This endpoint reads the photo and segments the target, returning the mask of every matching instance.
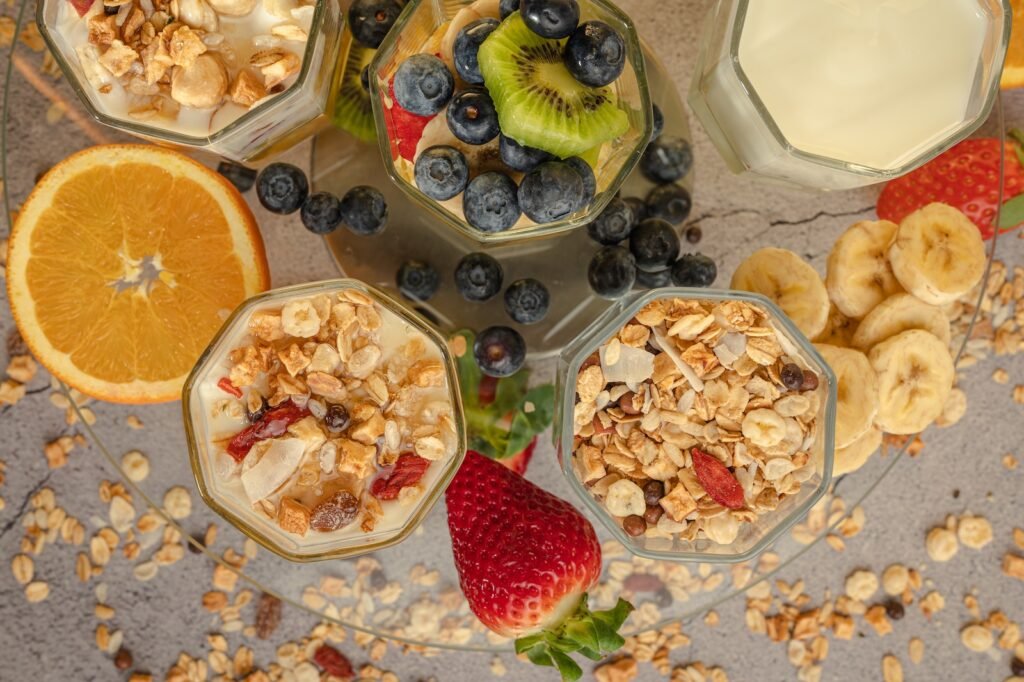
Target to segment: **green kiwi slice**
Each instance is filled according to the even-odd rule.
[[[371,142],[377,139],[370,96],[361,85],[361,74],[365,66],[371,62],[376,50],[351,41],[338,91],[333,118],[333,124],[365,142]]]
[[[563,64],[562,52],[565,41],[542,38],[526,26],[519,13],[515,11],[481,45],[478,58],[485,85],[495,104],[502,133],[525,145],[541,149],[563,158],[580,154],[623,134],[629,127],[628,116],[618,106],[612,87],[593,88],[576,81]]]

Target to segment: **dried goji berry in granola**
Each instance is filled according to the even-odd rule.
[[[308,409],[299,407],[289,401],[266,411],[259,420],[232,437],[226,449],[229,454],[237,461],[242,461],[255,443],[261,440],[278,437],[284,434],[289,426],[310,414]]]
[[[695,472],[698,480],[712,499],[716,502],[730,509],[742,509],[745,505],[743,489],[740,483],[728,468],[716,458],[696,448],[692,448],[691,453]]]
[[[220,389],[236,398],[242,398],[242,391],[232,383],[228,377],[222,377],[217,383],[217,385]]]
[[[417,456],[411,453],[404,453],[399,457],[390,473],[375,480],[371,487],[371,494],[379,500],[392,500],[397,498],[401,489],[416,484],[423,476],[430,464],[429,460]]]
[[[333,676],[348,680],[354,678],[354,671],[351,663],[348,658],[336,649],[328,645],[324,644],[319,647],[314,654],[313,659],[324,671]]]

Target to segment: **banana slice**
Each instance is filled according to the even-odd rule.
[[[954,365],[947,345],[934,335],[926,331],[913,329],[898,334],[873,347],[868,354],[871,365],[878,374],[879,386],[879,409],[875,424],[889,434],[914,434],[924,429],[941,415],[953,386],[954,376]]]
[[[825,329],[830,307],[827,291],[821,278],[815,270],[794,252],[776,248],[764,248],[751,255],[734,272],[730,288],[759,293],[774,301],[784,311],[807,338],[815,338]]]
[[[872,426],[862,435],[849,445],[843,448],[838,448],[835,452],[833,467],[833,478],[855,471],[863,466],[873,453],[878,450],[882,443],[882,431]]]
[[[901,223],[895,240],[889,250],[890,263],[897,280],[906,290],[928,303],[941,305],[951,302],[970,291],[982,278],[986,264],[985,249],[979,230],[962,212],[946,204],[932,203],[906,217]]]
[[[852,318],[861,318],[889,296],[902,290],[889,264],[888,251],[896,237],[898,225],[892,222],[884,221],[861,221],[851,226],[835,243],[827,262],[826,286],[833,304],[845,315]]]
[[[935,422],[938,427],[949,427],[959,422],[966,412],[967,406],[967,397],[963,390],[954,387],[945,401],[942,412]]]
[[[926,331],[936,336],[949,348],[951,337],[951,331],[949,319],[941,308],[924,302],[910,294],[901,293],[889,297],[864,317],[853,336],[851,345],[866,352],[875,345],[904,331],[915,329]]]
[[[835,447],[840,448],[849,446],[871,428],[879,408],[879,384],[877,375],[864,353],[854,349],[842,348],[826,344],[815,344],[816,348],[836,375],[838,400],[836,412]]]
[[[857,321],[846,316],[833,304],[830,309],[825,328],[818,336],[813,339],[814,342],[832,345],[840,347],[849,347],[853,336],[858,327]]]

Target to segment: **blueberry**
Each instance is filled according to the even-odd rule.
[[[334,231],[342,221],[340,200],[333,194],[328,192],[317,192],[309,196],[302,206],[300,214],[303,225],[314,234],[325,235]]]
[[[481,371],[488,376],[501,378],[510,376],[522,368],[526,358],[526,345],[521,335],[513,329],[502,326],[493,326],[484,330],[476,337],[473,350],[475,359]]]
[[[656,272],[647,272],[638,270],[635,286],[639,288],[654,289],[666,287],[672,285],[671,272],[671,268],[666,268]]]
[[[616,299],[626,294],[634,285],[637,275],[636,263],[633,256],[626,248],[619,246],[607,246],[599,250],[592,259],[588,268],[588,281],[593,291],[598,295],[607,299]]]
[[[217,172],[227,179],[240,192],[245,192],[252,188],[255,182],[257,175],[257,171],[235,163],[225,161],[218,163]]]
[[[660,219],[650,218],[640,223],[631,233],[629,243],[629,248],[636,260],[637,268],[644,271],[653,272],[662,270],[670,266],[677,258],[680,246],[678,236],[670,224]]]
[[[520,0],[500,0],[499,5],[499,11],[501,19],[503,20],[513,13],[520,10]]]
[[[369,82],[370,74],[370,66],[368,63],[362,70],[360,74],[360,82],[362,87],[364,91],[369,92],[370,86]]]
[[[657,139],[662,135],[664,128],[664,118],[662,110],[655,104],[652,105],[653,119],[653,128],[651,136],[652,141]]]
[[[353,0],[348,12],[348,22],[354,38],[363,45],[372,48],[378,48],[402,11],[402,4],[394,0]]]
[[[448,107],[446,116],[449,129],[457,139],[472,145],[484,144],[494,139],[499,133],[498,115],[490,95],[480,87],[458,93],[451,101]]]
[[[572,166],[580,175],[584,184],[584,193],[580,205],[576,208],[581,209],[587,207],[592,203],[596,194],[596,178],[593,170],[589,164],[580,157],[571,157],[563,161]]]
[[[557,161],[549,161],[540,165],[524,177],[519,188],[519,204],[525,214],[536,223],[543,224],[558,221],[572,214],[581,204],[584,188],[582,177],[574,168],[563,162]]]
[[[714,281],[717,275],[717,268],[713,260],[702,254],[686,254],[680,257],[672,268],[672,281],[676,286],[689,287],[709,287]]]
[[[535,33],[545,38],[558,39],[569,37],[577,27],[580,16],[580,10],[577,0],[521,0],[520,7],[522,17],[527,27]]]
[[[632,208],[626,201],[618,198],[613,198],[602,212],[587,227],[589,236],[595,241],[604,245],[616,245],[628,237],[635,224]]]
[[[456,71],[463,80],[471,84],[482,84],[484,80],[479,68],[478,57],[478,50],[483,41],[500,25],[498,21],[492,18],[482,18],[468,24],[458,33],[453,46],[453,60]]]
[[[426,195],[438,201],[449,200],[464,191],[468,182],[469,172],[466,160],[461,151],[449,146],[433,146],[423,151],[415,161],[414,176],[417,187]]]
[[[563,58],[566,67],[576,80],[586,85],[594,87],[602,87],[610,84],[620,76],[624,68],[626,56],[626,47],[621,35],[607,24],[599,21],[590,21],[580,25],[572,34],[564,47]]]
[[[263,207],[272,212],[279,214],[291,214],[300,208],[307,197],[309,188],[305,173],[299,168],[291,164],[277,162],[267,166],[257,175],[257,196]]]
[[[396,279],[398,288],[403,296],[412,300],[425,301],[431,298],[436,292],[440,283],[440,278],[436,270],[430,265],[421,261],[409,260],[402,264],[398,271]]]
[[[646,205],[643,199],[636,197],[627,197],[622,200],[629,205],[632,210],[634,218],[634,226],[649,217]]]
[[[670,136],[662,136],[648,145],[640,160],[640,168],[643,174],[651,181],[657,183],[667,183],[674,182],[684,177],[691,170],[693,163],[693,154],[689,143],[682,138]]]
[[[512,283],[506,290],[504,296],[505,309],[510,318],[521,324],[533,324],[541,321],[547,314],[550,303],[550,296],[548,290],[540,281],[530,278],[525,278]]]
[[[360,235],[371,235],[379,233],[384,228],[387,218],[388,209],[383,194],[377,189],[367,186],[358,186],[349,190],[342,199],[341,204],[342,219],[351,231]]]
[[[470,225],[481,231],[491,233],[504,231],[516,224],[521,214],[515,181],[503,173],[491,171],[482,173],[471,180],[466,188],[463,199],[463,207],[465,218]]]
[[[432,55],[416,54],[408,58],[398,67],[394,79],[394,89],[395,99],[401,107],[411,113],[423,116],[430,116],[440,111],[451,98],[454,88],[454,78],[441,59]]]
[[[677,184],[673,183],[655,187],[648,195],[646,199],[648,214],[652,217],[659,218],[675,225],[679,225],[689,216],[692,206],[691,196],[685,188]]]
[[[529,172],[545,161],[554,160],[554,156],[543,150],[521,145],[513,139],[499,134],[499,151],[502,161],[513,170],[524,172]]]
[[[455,280],[456,288],[465,299],[471,301],[485,301],[496,295],[501,289],[503,281],[503,270],[499,262],[487,254],[478,252],[468,254],[460,260],[455,270]]]

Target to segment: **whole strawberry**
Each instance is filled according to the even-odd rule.
[[[488,627],[501,635],[516,637],[516,653],[526,653],[534,664],[557,667],[564,680],[578,680],[583,671],[568,654],[577,652],[595,661],[625,644],[617,631],[633,607],[621,599],[613,610],[593,613],[587,607],[587,591],[597,582],[601,568],[601,549],[592,525],[569,503],[547,492],[498,463],[471,450],[446,493],[449,527],[460,584],[474,614]]]
[[[993,138],[971,138],[963,141],[919,168],[886,184],[878,200],[877,211],[878,218],[898,223],[911,213],[933,202],[939,202],[951,205],[963,212],[980,230],[984,239],[992,238],[995,230],[994,222],[999,204],[1000,140]],[[1004,202],[1024,192],[1024,172],[1014,144],[1008,142],[1005,149]],[[1008,222],[1004,219],[1002,227],[1013,227],[1017,221]]]

